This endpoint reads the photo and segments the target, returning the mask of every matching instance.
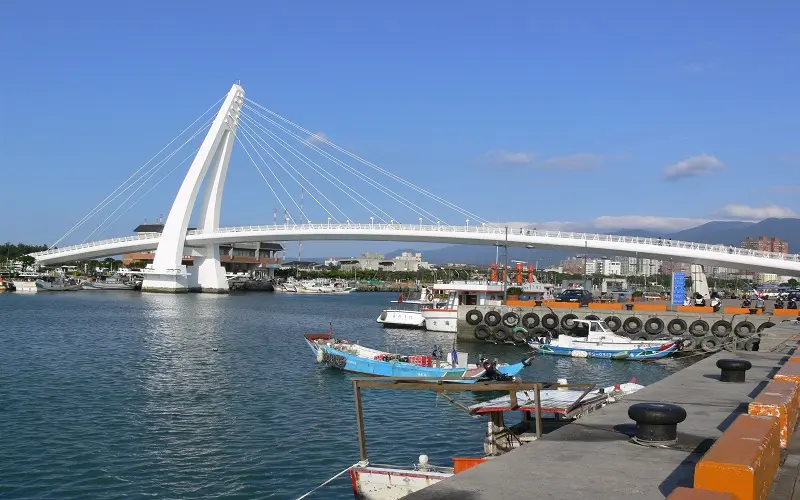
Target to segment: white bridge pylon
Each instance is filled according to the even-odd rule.
[[[227,95],[186,175],[170,210],[157,246],[153,263],[147,270],[142,286],[142,291],[171,292],[182,292],[191,289],[198,291],[224,293],[229,290],[224,268],[220,264],[219,245],[211,242],[196,248],[192,272],[188,272],[182,264],[186,235],[190,218],[201,186],[206,179],[206,188],[203,196],[198,227],[204,232],[211,233],[219,228],[219,224],[222,196],[225,180],[245,95],[244,89],[239,84],[234,84]]]

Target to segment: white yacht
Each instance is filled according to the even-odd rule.
[[[447,293],[447,299],[441,307],[422,308],[421,312],[426,330],[453,333],[457,332],[458,306],[501,305],[504,297],[504,287],[502,282],[491,282],[475,281],[456,281],[448,283],[437,283],[433,285],[433,293]],[[505,288],[518,287],[523,290],[519,300],[545,300],[551,296],[553,285],[537,282],[526,282],[522,283],[508,283]]]
[[[435,297],[432,290],[423,287],[419,293],[409,297],[402,293],[399,298],[391,303],[397,305],[383,311],[376,321],[388,327],[421,328],[425,328],[426,322],[422,310],[433,309],[445,305],[444,301]]]
[[[327,280],[323,279],[309,280],[296,280],[292,278],[278,285],[275,289],[277,291],[287,293],[314,294],[343,294],[352,292],[356,288],[350,287],[346,282],[339,280]]]

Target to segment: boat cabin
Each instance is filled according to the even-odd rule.
[[[628,337],[614,333],[608,325],[603,320],[593,320],[577,319],[573,321],[575,325],[573,329],[565,334],[565,336],[572,337],[579,337],[582,341],[600,343],[625,343],[627,344],[632,342]]]
[[[482,306],[501,305],[507,288],[518,287],[522,289],[519,300],[546,300],[552,296],[553,285],[536,282],[525,282],[521,284],[513,283],[507,283],[505,289],[502,282],[492,282],[474,280],[470,281],[457,281],[446,283],[437,283],[433,285],[433,291],[440,296],[446,294],[446,303],[445,308],[456,309],[459,305],[474,306]]]

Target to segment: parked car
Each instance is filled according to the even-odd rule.
[[[592,300],[592,295],[590,291],[583,289],[569,289],[561,292],[556,298],[556,302],[576,302],[582,305],[588,305]]]

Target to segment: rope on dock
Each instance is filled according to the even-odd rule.
[[[318,490],[344,474],[354,467],[359,466],[366,466],[368,462],[364,461],[360,461],[352,465],[341,471],[327,480],[308,492],[297,498],[296,500],[301,500],[306,498]]]

